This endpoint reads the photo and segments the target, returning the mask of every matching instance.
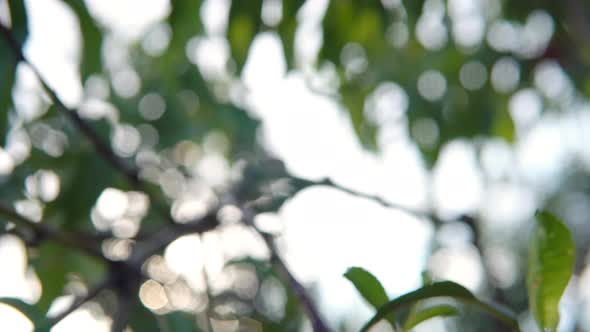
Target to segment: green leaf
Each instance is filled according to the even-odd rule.
[[[501,307],[479,300],[468,290],[459,284],[449,281],[444,281],[431,284],[411,292],[405,294],[395,299],[390,301],[380,308],[374,317],[372,318],[362,327],[361,332],[367,331],[375,324],[389,315],[400,309],[404,308],[418,301],[431,298],[444,297],[451,297],[458,301],[478,307],[494,316],[516,331],[519,331],[518,323],[514,314]]]
[[[543,211],[537,213],[537,226],[533,233],[529,249],[527,284],[529,295],[529,304],[535,318],[542,329],[546,331],[555,331],[559,321],[558,305],[561,297],[566,288],[574,270],[575,256],[575,245],[572,235],[566,225],[551,213]]]
[[[75,13],[79,21],[80,30],[82,35],[83,46],[80,69],[81,75],[83,79],[87,78],[90,74],[102,72],[101,59],[102,34],[100,29],[89,13],[83,1],[73,0],[64,0]]]
[[[27,317],[32,322],[35,327],[35,332],[49,332],[49,321],[41,311],[35,306],[27,303],[19,299],[15,298],[9,298],[0,298],[0,302],[10,306],[17,310]]]
[[[431,318],[438,317],[442,317],[459,316],[459,311],[455,307],[448,305],[437,305],[412,313],[406,321],[404,325],[404,331],[410,330],[419,324]]]
[[[344,275],[347,279],[351,281],[363,298],[371,305],[377,309],[388,302],[388,297],[384,288],[376,277],[365,269],[358,267],[350,267]]]
[[[387,303],[389,299],[383,286],[375,276],[363,268],[357,267],[350,267],[344,275],[348,280],[352,282],[355,287],[364,299],[372,306],[376,309],[378,309],[382,306]],[[385,317],[391,324],[395,326],[397,320],[395,315],[392,314]]]
[[[228,35],[228,39],[230,46],[232,55],[237,65],[238,72],[240,72],[247,58],[249,48],[259,29],[262,24],[261,13],[263,1],[259,0],[244,1],[238,0],[233,0],[231,6],[229,16]]]
[[[68,264],[67,250],[60,246],[52,243],[46,243],[39,248],[39,255],[31,258],[32,263],[39,277],[42,288],[42,294],[40,299],[36,305],[39,310],[46,312],[49,308],[51,304],[58,296],[62,295],[67,280]]]
[[[16,57],[14,51],[6,42],[4,38],[0,38],[0,72],[0,147],[4,146],[6,137],[8,131],[9,109],[13,108],[12,90],[15,79],[17,66]],[[28,34],[27,15],[24,1],[19,0],[9,2],[12,27],[11,28],[12,34],[21,45],[25,40]]]
[[[196,317],[193,315],[185,312],[177,311],[161,316],[156,316],[159,323],[160,330],[164,332],[168,331],[171,332],[186,332],[201,331],[197,328],[196,321]]]

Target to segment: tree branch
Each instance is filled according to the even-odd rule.
[[[79,234],[72,234],[58,229],[42,221],[40,222],[35,222],[21,215],[14,210],[0,203],[0,215],[4,217],[11,222],[31,230],[38,236],[50,239],[63,245],[74,249],[78,249],[87,254],[105,261],[109,261],[102,253],[99,246],[95,242],[89,241],[90,237]]]
[[[349,194],[354,196],[372,201],[386,208],[395,209],[419,218],[424,218],[432,220],[436,225],[443,223],[443,221],[436,214],[432,212],[415,209],[401,204],[390,202],[379,196],[365,193],[348,187],[343,186],[334,182],[330,179],[326,178],[320,181],[313,181],[289,175],[289,178],[294,181],[305,184],[309,186],[313,185],[326,186]]]
[[[296,279],[280,256],[273,236],[259,229],[254,223],[254,213],[249,207],[242,206],[243,219],[245,223],[253,228],[264,240],[271,254],[271,261],[275,263],[278,272],[297,297],[311,322],[312,326],[314,332],[329,332],[331,331],[324,321],[319,311],[303,285]]]

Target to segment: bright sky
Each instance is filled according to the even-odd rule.
[[[590,163],[590,153],[579,146],[577,133],[588,143],[589,116],[581,117],[582,111],[555,119],[547,117],[531,128],[526,123],[540,117],[537,105],[538,92],[519,95],[511,105],[519,130],[519,140],[514,149],[500,141],[484,142],[483,169],[494,181],[486,186],[473,145],[466,141],[455,141],[444,148],[433,174],[426,171],[417,149],[404,129],[390,128],[398,139],[392,140],[385,134],[379,139],[383,150],[377,155],[363,151],[357,140],[345,111],[332,99],[312,93],[300,72],[287,72],[279,39],[270,32],[256,38],[242,77],[249,90],[250,111],[262,120],[261,136],[265,145],[282,159],[293,174],[314,179],[328,177],[345,186],[380,196],[393,202],[419,209],[427,208],[431,203],[442,215],[481,210],[490,227],[512,227],[532,214],[539,198],[536,189],[553,188],[563,160],[578,152]],[[426,262],[432,238],[432,228],[428,222],[331,189],[314,187],[296,195],[276,216],[285,226],[281,244],[286,260],[301,280],[317,286],[319,302],[325,314],[334,323],[345,318],[358,325],[372,313],[342,275],[349,266],[362,266],[378,276],[392,297],[420,286],[420,273],[428,265],[439,269],[439,276],[457,281],[472,289],[477,289],[483,277],[477,256],[465,243],[455,243]],[[76,105],[82,97],[83,89],[74,65],[79,59],[80,36],[77,32],[75,19],[58,0],[27,1],[32,31],[25,50],[50,83],[69,104]],[[147,29],[166,16],[169,10],[168,1],[160,0],[148,3],[140,0],[116,1],[88,1],[99,20],[125,38],[141,38]],[[32,287],[25,282],[26,264],[22,243],[13,237],[0,240],[0,265],[5,267],[0,284],[0,296],[17,296],[32,302],[39,294],[38,284]],[[214,238],[206,239],[184,239],[165,255],[172,266],[182,266],[172,252],[182,255],[184,246],[220,246]],[[207,1],[208,31],[218,31],[227,1]],[[20,315],[0,304],[0,320],[12,323],[11,331],[30,331],[31,327]],[[312,40],[315,32],[312,20],[319,18],[326,1],[313,1],[304,9],[315,15],[307,15],[302,24]],[[92,320],[86,310],[79,310],[53,330],[72,331],[68,327]],[[23,90],[37,86],[31,72],[19,70],[18,83]],[[25,95],[19,112],[26,117],[36,110],[35,103]],[[565,131],[574,137],[564,145],[559,139]],[[94,324],[96,331],[107,331],[107,323]],[[203,257],[196,266],[207,265],[208,257]],[[304,53],[314,54],[312,41]],[[572,122],[576,122],[578,132],[572,133]],[[437,329],[434,322],[428,329]]]

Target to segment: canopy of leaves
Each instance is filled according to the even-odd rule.
[[[474,217],[439,215],[439,211],[417,211],[341,186],[330,180],[314,181],[293,176],[268,148],[263,129],[264,117],[257,113],[244,79],[252,46],[262,34],[275,36],[281,42],[287,74],[300,73],[311,92],[335,102],[353,130],[356,140],[377,159],[399,137],[405,137],[429,172],[438,167],[443,149],[460,140],[474,146],[477,167],[488,177],[481,181],[493,188],[515,184],[531,195],[518,196],[515,204],[527,212],[532,205],[556,211],[571,228],[577,245],[545,214],[540,223],[569,245],[556,252],[536,231],[533,258],[529,266],[529,291],[535,294],[530,308],[544,326],[554,328],[558,318],[543,314],[545,306],[553,313],[566,284],[538,286],[547,273],[587,273],[585,262],[574,266],[573,251],[584,258],[590,245],[590,232],[586,229],[590,194],[589,182],[590,158],[576,136],[567,140],[569,154],[558,155],[559,166],[542,175],[553,180],[540,189],[531,184],[539,176],[522,167],[524,141],[539,139],[541,157],[530,163],[545,164],[548,150],[563,138],[559,133],[544,140],[528,133],[541,120],[585,132],[590,90],[590,6],[585,1],[421,0],[314,1],[292,0],[171,0],[149,24],[135,32],[121,31],[105,17],[96,1],[55,0],[73,21],[80,40],[66,58],[74,68],[80,95],[64,104],[59,99],[70,92],[47,83],[57,81],[29,58],[30,33],[34,1],[14,0],[0,3],[0,236],[18,236],[27,247],[26,262],[42,287],[32,304],[11,298],[2,300],[20,309],[40,327],[47,328],[47,314],[57,297],[68,294],[98,304],[100,314],[113,317],[113,326],[122,330],[127,324],[137,331],[211,329],[214,324],[258,331],[300,331],[308,318],[316,330],[327,329],[311,295],[285,266],[272,236],[253,221],[259,212],[279,212],[283,204],[302,190],[315,185],[329,186],[429,220],[436,234],[458,222],[471,234],[468,247],[474,249],[486,275],[480,286],[497,301],[519,313],[527,311],[523,257],[526,250],[522,240],[527,227],[515,226],[519,232],[499,231],[504,205],[493,211],[471,211]],[[228,245],[254,238],[265,254],[246,258],[222,257],[214,279],[202,264],[170,267],[163,263],[176,244],[188,242],[196,261],[206,241]],[[400,302],[388,300],[382,284],[364,270],[355,268],[346,274],[369,304],[381,310],[369,325],[389,315]],[[433,296],[452,296],[480,305],[474,294],[455,284],[437,283],[410,294],[408,302]],[[506,325],[492,325],[480,313],[460,318],[465,330],[503,330]],[[455,315],[451,306],[416,313],[408,329],[433,315]],[[489,155],[484,147],[494,143],[509,153]],[[60,45],[60,32],[42,45]],[[433,252],[448,244],[434,236]],[[478,215],[495,215],[498,220],[482,222]],[[137,13],[154,4],[138,1]],[[133,12],[122,23],[135,22]],[[382,262],[400,269],[394,262]]]

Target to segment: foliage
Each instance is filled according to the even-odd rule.
[[[136,331],[210,331],[213,323],[235,323],[244,329],[271,331],[297,331],[309,320],[314,331],[331,331],[315,304],[313,293],[296,279],[283,261],[273,235],[259,228],[254,219],[261,212],[278,212],[284,203],[304,189],[322,184],[431,221],[436,233],[449,224],[460,223],[472,233],[472,243],[485,267],[488,302],[455,282],[437,281],[391,300],[376,276],[356,266],[344,274],[377,313],[362,328],[363,332],[384,318],[396,329],[408,330],[433,317],[451,317],[465,327],[487,328],[477,312],[473,317],[461,316],[456,302],[480,309],[504,323],[491,330],[520,329],[515,316],[530,311],[543,330],[555,331],[559,321],[558,304],[573,273],[582,273],[585,266],[575,266],[575,254],[582,258],[590,246],[590,235],[565,217],[585,215],[577,210],[565,208],[573,194],[589,207],[588,168],[584,150],[561,167],[574,170],[555,181],[557,188],[538,193],[538,207],[558,212],[559,217],[544,211],[538,214],[530,245],[511,240],[506,249],[518,257],[528,250],[528,267],[517,267],[512,288],[499,287],[486,264],[487,247],[501,236],[485,228],[476,215],[451,216],[409,208],[341,185],[329,179],[317,181],[293,176],[260,139],[262,118],[249,105],[243,76],[252,46],[260,35],[270,33],[280,39],[288,72],[303,74],[311,91],[338,103],[362,146],[376,157],[389,146],[388,134],[401,131],[416,148],[429,171],[435,168],[445,147],[460,140],[474,145],[482,168],[485,143],[499,142],[517,151],[531,124],[518,123],[523,117],[512,109],[519,93],[532,93],[540,102],[543,116],[562,116],[586,101],[590,90],[590,58],[587,46],[590,36],[588,6],[581,0],[518,2],[496,0],[466,1],[330,0],[320,9],[322,1],[284,0],[225,1],[226,25],[216,30],[206,23],[204,8],[217,0],[171,0],[168,14],[137,37],[122,37],[102,20],[89,1],[59,1],[76,18],[81,37],[79,71],[84,94],[74,108],[64,104],[49,77],[42,76],[25,51],[30,25],[28,18],[32,1],[6,1],[10,19],[1,18],[0,56],[0,236],[18,236],[26,245],[28,262],[40,280],[42,293],[33,304],[12,298],[0,298],[0,302],[14,306],[35,323],[38,331],[46,330],[89,302],[98,304],[102,313],[112,318],[114,331],[121,331],[128,325]],[[223,270],[235,283],[220,290],[208,284],[207,269],[201,268],[205,286],[199,288],[157,264],[172,244],[196,234],[199,240],[233,226],[232,221],[263,244],[269,256],[228,259]],[[27,67],[40,80],[36,90],[27,92],[34,109],[27,114],[18,83]],[[141,293],[184,294],[162,306],[147,304]],[[74,304],[55,316],[47,317],[50,306],[62,295],[74,295]],[[500,174],[500,182],[510,182],[528,169]],[[306,38],[322,39],[318,49],[303,51]],[[212,166],[223,176],[207,178],[204,168]],[[123,198],[129,207],[119,212],[115,200]],[[59,186],[55,194],[46,190],[55,178]],[[227,53],[207,55],[219,44]],[[430,300],[443,297],[456,300],[441,304]],[[243,282],[253,289],[236,286]]]

